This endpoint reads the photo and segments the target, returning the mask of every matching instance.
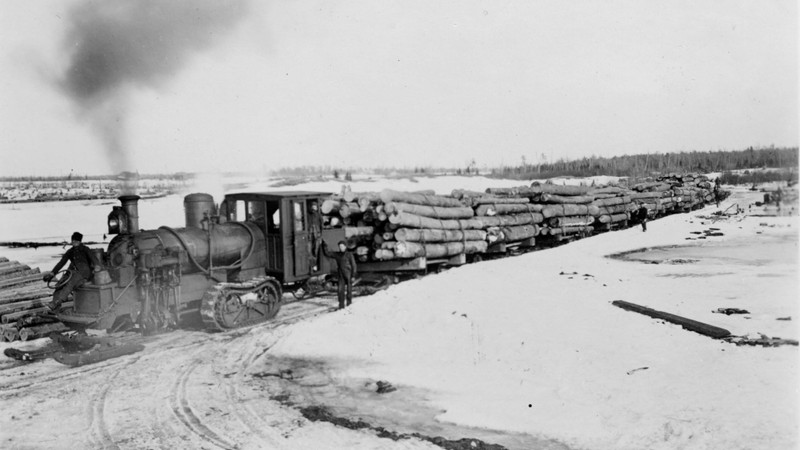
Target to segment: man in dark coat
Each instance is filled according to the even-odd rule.
[[[648,219],[648,209],[644,204],[640,204],[640,207],[636,210],[636,214],[637,220],[641,223],[643,232],[646,232],[647,230],[646,224]]]
[[[352,253],[347,250],[346,243],[342,241],[338,242],[339,252],[330,252],[324,240],[321,246],[326,257],[335,259],[337,264],[338,283],[338,294],[339,310],[344,308],[352,303],[352,295],[353,279],[357,274],[357,268],[355,259]]]
[[[82,233],[76,232],[71,235],[71,248],[65,252],[61,259],[56,265],[51,272],[46,273],[43,278],[45,282],[49,282],[68,261],[71,263],[68,269],[69,278],[66,283],[56,289],[53,296],[53,300],[47,306],[52,311],[58,311],[61,305],[73,290],[80,286],[92,276],[93,272],[100,270],[95,264],[89,248],[82,244]]]

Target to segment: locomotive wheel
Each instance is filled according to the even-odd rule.
[[[204,295],[201,313],[204,321],[209,327],[221,330],[227,330],[251,325],[267,321],[275,317],[281,307],[281,298],[279,286],[272,280],[257,279],[250,282],[240,283],[221,283]]]

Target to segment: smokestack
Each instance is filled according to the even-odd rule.
[[[138,195],[124,195],[119,197],[122,205],[122,208],[127,217],[128,233],[136,233],[139,231],[138,214],[138,202],[140,198]]]

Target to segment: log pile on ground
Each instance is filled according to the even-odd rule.
[[[45,306],[51,299],[52,291],[44,284],[39,268],[33,269],[26,265],[0,257],[0,340],[11,342],[18,339],[27,340],[44,336],[53,331],[57,331],[52,327],[59,327],[63,330],[63,324],[52,324],[58,320],[56,318],[42,315],[48,310]]]
[[[631,213],[642,206],[646,206],[651,219],[676,211],[687,211],[714,200],[713,185],[704,175],[679,175],[672,174],[653,181],[643,182],[630,187],[620,186],[587,186],[559,185],[535,182],[531,185],[512,188],[489,188],[484,192],[456,189],[446,196],[429,191],[409,192],[386,190],[379,192],[352,192],[346,189],[324,201],[321,208],[324,226],[344,228],[348,248],[353,249],[360,261],[380,261],[420,257],[441,258],[505,250],[509,246],[533,246],[537,235],[558,241],[588,235],[594,232],[627,227],[631,219]]]

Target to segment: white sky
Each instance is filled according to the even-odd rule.
[[[147,172],[260,170],[286,166],[332,164],[346,166],[462,166],[473,157],[479,165],[518,164],[522,156],[535,163],[543,152],[548,159],[647,152],[734,149],[763,145],[798,146],[798,10],[796,1],[472,1],[282,0],[254,2],[245,20],[203,52],[195,53],[174,76],[165,78],[155,87],[129,86],[125,93],[125,144],[133,170]],[[60,76],[67,64],[66,19],[77,1],[2,0],[0,10],[0,175],[102,174],[114,169],[92,127],[79,118],[76,107],[48,81]]]

